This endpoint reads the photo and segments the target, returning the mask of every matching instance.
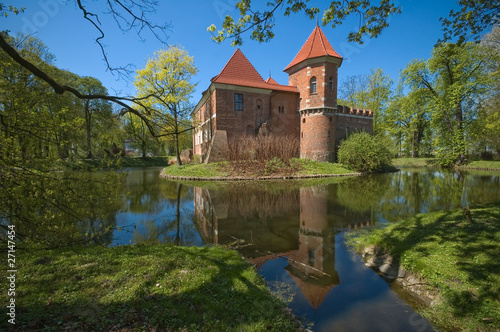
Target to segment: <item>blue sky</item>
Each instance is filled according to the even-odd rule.
[[[414,58],[428,59],[433,47],[442,34],[439,18],[448,16],[450,10],[459,8],[454,0],[399,0],[403,14],[390,16],[390,25],[378,39],[367,39],[363,45],[347,42],[347,34],[356,27],[358,19],[354,18],[335,29],[328,26],[322,28],[333,47],[345,59],[339,71],[339,85],[348,75],[369,74],[371,69],[380,68],[396,82],[400,71]],[[0,30],[8,29],[13,33],[20,32],[33,33],[47,45],[56,58],[56,67],[69,70],[81,76],[92,76],[101,80],[111,93],[134,94],[133,83],[118,79],[107,71],[100,50],[94,40],[99,34],[83,17],[72,1],[60,0],[19,0],[14,4],[28,8],[23,14],[0,19]],[[236,0],[185,0],[181,1],[161,1],[153,20],[161,23],[166,22],[172,25],[167,42],[172,45],[182,46],[192,56],[199,71],[195,78],[198,85],[192,101],[196,103],[210,83],[210,78],[218,74],[235,50],[228,40],[222,44],[213,43],[206,28],[213,23],[220,27],[225,15],[237,15],[238,11],[234,7]],[[279,12],[276,19],[275,38],[269,42],[260,44],[245,37],[241,50],[265,80],[270,75],[281,84],[288,84],[288,75],[282,71],[293,59],[316,25],[316,21],[310,20],[302,13],[285,17]],[[87,1],[89,10],[99,13],[106,35],[104,42],[109,59],[113,66],[132,65],[135,70],[143,68],[147,60],[155,51],[165,47],[150,34],[144,33],[145,42],[141,42],[135,32],[123,33],[104,15],[98,1]],[[310,4],[325,8],[329,1],[311,0]],[[264,2],[255,0],[255,4]]]

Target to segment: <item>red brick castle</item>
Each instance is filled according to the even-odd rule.
[[[218,75],[211,79],[211,83],[192,113],[196,128],[193,135],[193,153],[201,156],[205,162],[223,160],[228,144],[244,136],[255,136],[261,134],[286,135],[300,140],[300,157],[321,161],[335,161],[337,145],[351,132],[360,131],[373,132],[373,116],[371,111],[351,108],[337,105],[337,91],[338,69],[341,65],[343,59],[333,48],[320,28],[317,25],[293,60],[284,70],[289,76],[289,85],[281,85],[271,78],[264,80],[238,48]]]

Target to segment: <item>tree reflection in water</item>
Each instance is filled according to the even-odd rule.
[[[125,206],[117,224],[126,225],[138,219],[137,228],[130,237],[131,242],[165,242],[183,245],[217,244],[235,248],[253,264],[266,279],[271,289],[293,300],[290,305],[296,314],[306,315],[317,324],[330,331],[333,327],[348,326],[352,330],[367,328],[376,321],[379,327],[387,326],[386,330],[414,330],[409,317],[416,315],[403,301],[390,291],[388,285],[371,271],[364,267],[362,262],[348,251],[343,242],[343,232],[350,228],[373,226],[386,222],[395,222],[422,212],[458,208],[464,205],[496,202],[500,201],[500,182],[497,174],[482,172],[452,172],[421,168],[417,169],[404,169],[397,173],[372,175],[345,179],[321,179],[310,181],[281,181],[184,184],[158,179],[158,172],[138,173],[135,179],[128,181]],[[365,319],[352,318],[362,315]]]

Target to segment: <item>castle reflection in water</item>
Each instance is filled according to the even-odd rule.
[[[330,290],[340,283],[339,277],[335,267],[335,233],[353,227],[357,228],[370,225],[371,216],[370,211],[355,213],[328,198],[335,197],[339,186],[312,186],[274,191],[257,187],[247,188],[252,184],[242,184],[220,190],[194,187],[194,222],[204,242],[223,245],[236,246],[242,255],[258,268],[268,261],[280,257],[288,260],[285,269],[313,308],[318,308]]]

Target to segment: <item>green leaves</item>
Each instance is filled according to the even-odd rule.
[[[478,39],[479,35],[490,27],[499,24],[500,5],[497,1],[483,0],[461,0],[458,2],[461,7],[459,11],[450,10],[449,18],[439,18],[443,26],[443,38],[437,42],[441,43],[454,40],[460,45],[472,39]]]
[[[303,11],[310,20],[316,18],[320,12],[320,8],[309,6],[307,0],[277,0],[269,1],[263,9],[256,9],[256,5],[252,5],[251,0],[241,0],[236,3],[236,7],[240,12],[240,17],[236,20],[228,14],[222,24],[222,29],[217,31],[217,27],[213,24],[207,28],[215,42],[220,43],[227,39],[232,39],[231,46],[237,46],[243,43],[242,35],[251,30],[250,39],[260,42],[266,42],[274,38],[275,13],[279,10],[283,10],[283,15],[286,16]],[[362,44],[363,37],[376,38],[388,24],[388,19],[391,14],[397,14],[401,12],[400,7],[396,6],[393,0],[381,0],[377,7],[368,0],[345,0],[343,1],[331,1],[329,6],[325,8],[322,20],[322,26],[330,25],[334,28],[339,25],[351,15],[358,16],[360,21],[359,30],[349,33],[348,40]]]
[[[147,63],[145,68],[137,71],[136,79],[134,84],[138,92],[138,96],[141,100],[141,103],[149,112],[142,114],[143,119],[147,119],[156,132],[152,134],[156,137],[173,137],[178,163],[180,163],[179,135],[187,135],[191,127],[190,116],[192,108],[188,101],[196,85],[192,80],[197,71],[193,58],[188,55],[187,51],[177,46],[172,46],[165,50],[157,51]]]
[[[342,141],[338,150],[338,158],[339,162],[348,168],[361,172],[370,172],[382,169],[385,166],[391,165],[392,156],[389,150],[384,146],[382,142],[377,140],[376,138],[365,132],[351,134],[347,139]]]

